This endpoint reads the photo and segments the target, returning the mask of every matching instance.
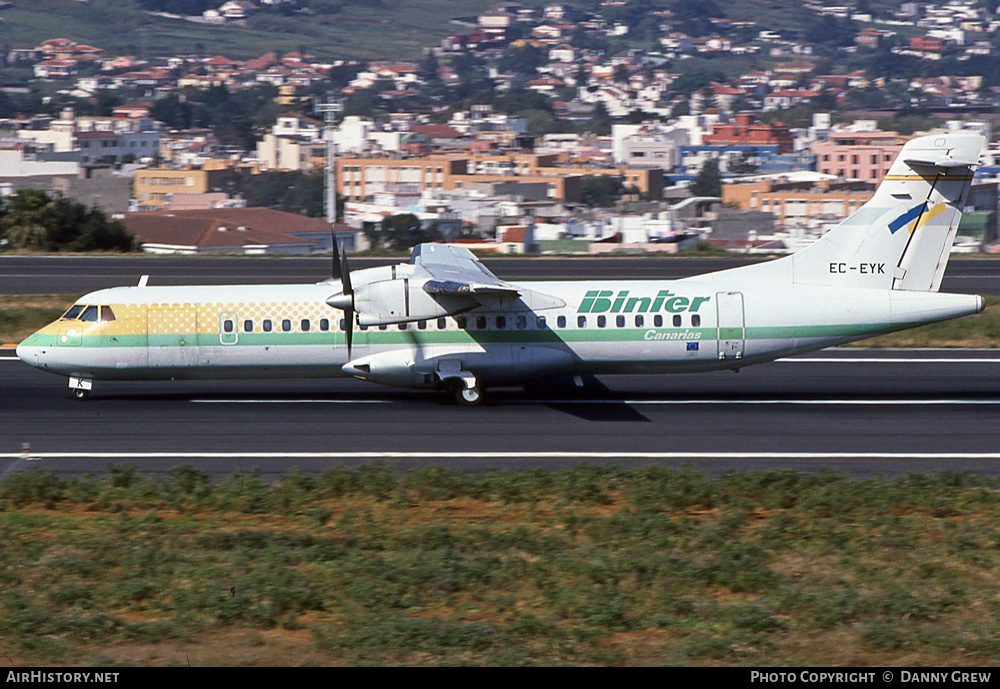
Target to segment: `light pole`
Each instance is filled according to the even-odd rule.
[[[336,200],[335,167],[336,152],[333,137],[334,124],[336,115],[343,110],[343,104],[339,102],[328,102],[315,104],[315,110],[324,114],[325,123],[324,132],[324,137],[326,141],[326,162],[324,182],[326,220],[331,226],[331,233],[335,222],[337,213]]]

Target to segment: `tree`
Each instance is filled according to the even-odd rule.
[[[6,238],[10,245],[17,248],[47,251],[90,251],[97,250],[130,251],[133,245],[133,239],[121,222],[109,220],[104,212],[95,207],[90,207],[59,195],[54,198],[45,192],[37,189],[22,189],[6,199],[0,210],[0,236]]]
[[[250,206],[261,206],[310,217],[323,217],[325,213],[324,208],[324,182],[322,174],[297,171],[269,172],[254,176],[254,185],[248,196]],[[343,204],[337,203],[338,211],[342,214]]]
[[[156,100],[150,108],[150,114],[153,119],[163,123],[172,129],[186,129],[191,127],[192,121],[192,106],[188,103],[181,100],[177,94],[171,94]]]
[[[705,162],[696,178],[692,183],[690,188],[691,192],[694,196],[705,197],[721,197],[721,177],[719,169],[718,161],[713,158]]]
[[[423,228],[421,222],[414,214],[397,214],[384,219],[379,226],[366,230],[365,233],[372,245],[391,250],[402,250],[409,249],[421,243],[434,241],[441,238],[435,226]]]
[[[614,205],[621,196],[625,189],[621,178],[616,176],[588,175],[581,180],[580,187],[581,201],[591,207],[606,207]]]

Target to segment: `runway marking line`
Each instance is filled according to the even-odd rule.
[[[557,399],[537,400],[503,399],[498,402],[499,406],[556,405],[599,405],[661,406],[710,405],[804,405],[833,406],[922,406],[945,405],[1000,406],[1000,399],[963,399],[942,398],[938,399],[739,399],[732,400],[722,399],[623,400],[611,399]],[[191,404],[276,405],[301,404],[336,405],[395,404],[404,400],[360,399],[356,400],[326,399],[191,399]]]
[[[805,358],[791,357],[776,359],[774,363],[936,363],[979,363],[1000,364],[1000,358],[947,358],[943,357],[931,358],[911,358],[889,357],[885,358],[871,357],[815,357]]]
[[[303,459],[518,459],[780,459],[786,460],[805,459],[947,459],[1000,460],[1000,453],[928,452],[630,452],[571,452],[567,451],[541,452],[482,451],[474,452],[365,452],[91,452],[32,452],[27,458],[21,453],[0,453],[0,459],[26,459],[32,460],[90,458],[113,459]]]

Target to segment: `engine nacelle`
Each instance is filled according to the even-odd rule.
[[[432,387],[437,381],[429,366],[418,366],[412,349],[401,349],[395,351],[385,352],[361,358],[347,363],[341,368],[345,374],[367,381],[384,385],[409,388]]]
[[[456,303],[456,299],[442,298],[434,298],[421,288],[425,279],[411,279],[405,277],[368,283],[355,289],[354,303],[358,314],[358,320],[361,325],[370,326],[432,319],[449,315],[461,310],[475,307],[476,303],[469,300],[467,304]]]

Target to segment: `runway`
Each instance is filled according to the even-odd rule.
[[[448,396],[384,388],[354,380],[250,382],[99,383],[90,401],[71,399],[64,379],[34,370],[9,357],[0,359],[0,476],[33,468],[50,468],[68,475],[103,471],[108,464],[134,463],[146,472],[163,473],[180,464],[193,464],[219,477],[258,468],[271,479],[294,467],[309,472],[382,460],[401,470],[431,464],[473,471],[574,465],[581,462],[691,466],[710,472],[769,469],[830,470],[859,477],[945,470],[1000,474],[1000,353],[992,351],[942,350],[931,351],[838,349],[729,372],[667,376],[606,377],[587,389],[493,390],[482,407],[457,407]]]

